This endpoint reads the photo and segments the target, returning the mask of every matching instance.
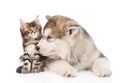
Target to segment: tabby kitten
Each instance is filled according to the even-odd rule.
[[[41,33],[41,29],[42,29],[40,24],[39,21],[39,16],[37,16],[34,21],[26,23],[22,20],[20,20],[20,25],[21,25],[20,29],[21,35],[23,39],[23,44],[24,54],[19,58],[22,60],[23,64],[23,66],[18,67],[16,71],[16,72],[21,73],[31,73],[29,72],[35,73],[40,72],[42,69],[41,68],[43,64],[43,61],[42,60],[44,59],[43,56],[40,55],[36,48],[36,46],[38,42],[41,38],[42,37]]]

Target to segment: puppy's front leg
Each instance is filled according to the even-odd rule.
[[[112,73],[110,69],[110,67],[108,59],[104,56],[102,55],[103,56],[99,56],[99,58],[94,61],[92,68],[93,73],[97,75],[97,76],[104,77],[110,76]]]
[[[48,63],[44,70],[47,71],[51,71],[56,73],[65,77],[73,77],[77,76],[77,70],[70,65],[67,61],[63,60],[55,60],[57,61],[52,61]]]

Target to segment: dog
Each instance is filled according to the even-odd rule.
[[[99,50],[98,49],[95,44],[94,41],[88,33],[82,26],[72,19],[65,16],[58,15],[52,16],[47,15],[46,17],[48,21],[47,22],[43,30],[43,37],[39,42],[37,46],[38,49],[39,47],[39,52],[43,55],[48,57],[48,60],[46,60],[46,64],[44,68],[45,71],[52,71],[57,73],[63,76],[68,77],[73,77],[77,76],[78,71],[85,70],[87,70],[86,69],[91,71],[96,75],[100,77],[106,77],[111,76],[112,73],[110,69],[110,66],[108,58],[104,56],[104,54]]]

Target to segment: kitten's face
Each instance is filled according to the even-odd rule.
[[[20,30],[23,38],[26,39],[35,39],[41,36],[41,28],[42,30],[40,23],[39,24],[39,19],[37,16],[36,19],[34,21],[27,23],[29,22],[26,23],[21,20],[20,19],[21,26]]]

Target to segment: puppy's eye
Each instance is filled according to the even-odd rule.
[[[47,36],[47,41],[49,41],[50,42],[54,40],[55,39],[51,36]]]
[[[47,39],[47,40],[52,39],[52,36],[48,36]]]

